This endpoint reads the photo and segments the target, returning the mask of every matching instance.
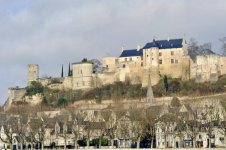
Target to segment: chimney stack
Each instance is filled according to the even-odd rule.
[[[137,45],[137,50],[138,52],[141,48],[141,47],[138,43]]]

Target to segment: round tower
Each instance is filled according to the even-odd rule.
[[[32,81],[37,81],[39,77],[39,66],[36,64],[28,64],[28,85],[30,85]]]

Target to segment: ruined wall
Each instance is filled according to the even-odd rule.
[[[112,84],[116,81],[118,80],[117,75],[117,73],[111,72],[107,72],[103,73],[93,74],[93,80],[95,87],[98,87],[102,85],[108,84]]]
[[[220,70],[220,57],[217,55],[213,55],[213,54],[211,55],[201,56],[197,56],[196,63],[196,82],[209,82],[207,81],[214,82],[218,80],[218,78]]]
[[[14,102],[17,101],[22,101],[23,98],[26,92],[26,89],[24,88],[19,88],[15,87],[17,88],[9,88],[8,91],[8,98]]]

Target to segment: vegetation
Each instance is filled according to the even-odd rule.
[[[63,70],[63,64],[62,66],[61,73],[61,77],[64,77],[64,71],[63,73],[64,68]]]
[[[128,81],[126,82],[115,82],[114,84],[102,85],[104,86],[94,88],[86,91],[78,90],[55,90],[44,87],[38,82],[32,82],[31,85],[27,89],[26,95],[34,95],[38,93],[43,94],[44,98],[43,100],[43,104],[48,105],[55,106],[59,106],[71,104],[78,100],[89,100],[91,99],[96,100],[97,103],[101,103],[104,100],[108,100],[113,99],[111,100],[119,101],[125,99],[129,100],[136,99],[142,99],[146,97],[147,88],[142,86],[141,84],[132,84]],[[197,83],[193,80],[187,81],[183,81],[180,79],[174,79],[164,76],[157,85],[153,86],[154,97],[171,96],[175,97],[178,96],[197,96],[208,95],[218,93],[225,92],[226,76],[221,76],[217,82],[213,83],[208,82],[204,83]]]
[[[180,107],[181,105],[180,100],[176,97],[174,97],[171,102],[171,106],[174,107]]]
[[[44,88],[41,84],[41,83],[34,81],[32,81],[30,86],[26,89],[26,94],[24,95],[29,96],[35,95],[39,93],[43,93],[44,92]]]
[[[154,94],[156,97],[169,96],[200,96],[213,94],[225,92],[226,78],[226,76],[220,76],[218,81],[214,83],[209,82],[201,83],[197,83],[193,80],[185,81],[180,80],[182,79],[176,79],[168,78],[168,91],[165,90],[165,79],[161,79],[159,83],[157,85],[153,86],[153,90]]]

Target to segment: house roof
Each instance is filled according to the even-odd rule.
[[[153,41],[146,44],[143,48],[139,50],[135,49],[123,50],[120,56],[118,57],[125,57],[138,56],[142,56],[143,54],[143,49],[147,49],[156,47],[160,49],[178,48],[182,48],[183,39],[181,37],[180,39],[176,39],[162,40],[153,40]]]
[[[143,50],[142,49],[140,50],[135,49],[132,49],[128,50],[123,50],[120,56],[121,57],[126,57],[137,56],[141,56],[143,54]]]
[[[175,48],[181,48],[182,46],[183,39],[171,39],[169,40],[153,40],[153,42],[148,43],[141,49],[146,49],[156,47],[160,49],[164,49]]]

